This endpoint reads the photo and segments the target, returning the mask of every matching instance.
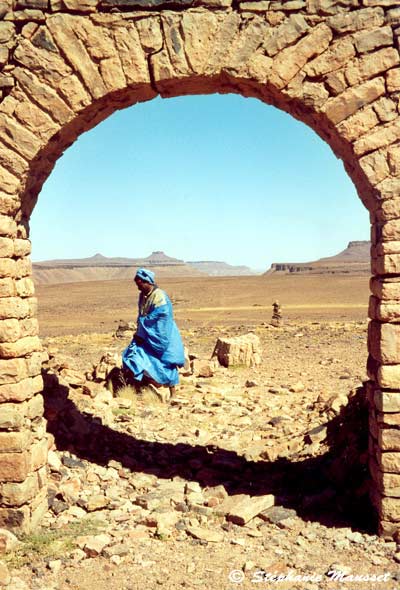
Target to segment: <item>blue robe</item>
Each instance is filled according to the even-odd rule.
[[[136,381],[142,381],[143,377],[149,377],[159,384],[171,386],[178,384],[179,378],[177,367],[183,366],[185,361],[183,345],[179,331],[173,318],[172,304],[166,293],[156,286],[147,297],[141,292],[139,298],[139,314],[137,320],[137,334],[139,343],[133,339],[122,355],[123,366],[131,371]]]

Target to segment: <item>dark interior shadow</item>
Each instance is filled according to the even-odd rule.
[[[368,411],[364,389],[360,387],[350,398],[349,404],[336,416],[327,423],[327,441],[329,450],[322,455],[306,459],[294,456],[291,460],[281,459],[271,462],[263,460],[251,462],[235,452],[215,446],[206,446],[177,443],[154,442],[138,439],[128,434],[116,431],[102,423],[100,418],[81,412],[68,397],[68,387],[60,386],[55,375],[43,372],[45,387],[44,393],[45,415],[48,422],[48,431],[54,435],[57,449],[70,451],[78,457],[103,466],[113,459],[133,472],[149,473],[166,479],[178,476],[193,481],[197,481],[203,486],[224,485],[229,495],[244,493],[253,496],[273,493],[277,499],[274,504],[293,509],[305,520],[317,521],[327,526],[348,526],[361,531],[376,532],[377,520],[368,497]]]

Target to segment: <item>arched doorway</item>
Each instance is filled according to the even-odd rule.
[[[5,67],[1,76],[3,99],[0,105],[0,171],[2,182],[0,209],[1,250],[0,399],[2,406],[0,477],[3,495],[0,510],[0,526],[26,530],[35,526],[46,509],[46,470],[47,444],[44,425],[40,370],[42,360],[30,263],[29,218],[41,188],[60,155],[76,138],[116,110],[160,95],[164,97],[200,93],[232,92],[255,97],[286,111],[314,129],[341,159],[372,219],[372,268],[369,347],[370,446],[370,466],[376,486],[372,497],[379,513],[382,533],[392,535],[399,524],[400,432],[397,424],[400,413],[400,356],[397,343],[400,312],[399,183],[400,167],[398,97],[400,86],[400,59],[394,35],[395,17],[390,8],[376,7],[353,9],[330,4],[321,8],[318,2],[283,3],[243,2],[236,6],[229,0],[199,2],[197,8],[188,8],[193,2],[174,2],[170,11],[168,2],[117,2],[89,3],[60,12],[56,7],[31,13],[11,12],[0,28]]]

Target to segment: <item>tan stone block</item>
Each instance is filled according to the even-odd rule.
[[[332,38],[332,30],[324,24],[317,26],[305,37],[298,41],[296,45],[284,49],[275,57],[271,70],[270,83],[279,89],[284,88],[293,77],[306,65],[308,61],[324,52],[328,47]]]
[[[0,261],[0,277],[6,278],[9,277],[14,277],[15,275],[16,265],[16,261],[12,259],[8,258],[1,258]]]
[[[20,258],[16,260],[15,265],[15,277],[17,278],[21,278],[32,275],[32,263],[29,257],[23,257],[25,258]]]
[[[22,299],[18,297],[9,297],[5,298],[0,298],[0,319],[19,318],[23,318],[29,316],[30,312],[29,299]]]
[[[146,56],[141,46],[138,32],[132,23],[127,28],[121,29],[117,29],[114,34],[116,47],[122,66],[125,77],[128,85],[133,84],[146,83],[150,83],[150,76]]]
[[[9,195],[2,191],[0,191],[0,214],[9,217],[14,217],[16,213],[20,208],[21,205],[19,200],[15,196],[13,197]],[[5,147],[2,144],[0,147],[0,155],[4,154]],[[15,154],[16,159],[19,157]]]
[[[28,452],[21,453],[1,453],[0,460],[0,481],[5,482],[23,482],[28,477],[30,470],[30,456]],[[0,521],[1,523],[1,516]]]
[[[7,297],[14,296],[15,294],[15,284],[13,279],[8,277],[0,279],[0,297]]]
[[[372,272],[375,274],[395,274],[400,273],[400,254],[388,254],[386,255],[379,256],[374,260],[372,262]]]
[[[31,252],[31,241],[28,239],[22,239],[16,238],[18,239],[14,239],[14,252],[15,256],[20,257],[22,257],[29,256]]]
[[[194,72],[199,73],[203,73],[206,69],[210,54],[213,49],[215,41],[215,36],[219,27],[219,19],[216,13],[212,12],[197,13],[185,12],[182,17],[182,28],[184,32],[185,52],[189,65]],[[264,20],[261,24],[257,19],[251,23],[251,34],[253,39],[256,38],[260,41],[264,38],[264,33],[266,25]],[[232,67],[237,67],[237,51],[240,50],[237,46],[235,51],[233,47],[232,62]],[[242,54],[242,65],[248,61],[249,54]],[[249,30],[247,28],[243,30],[243,37],[248,41]],[[248,49],[251,54],[253,47],[250,41]]]
[[[28,506],[24,506],[17,508],[0,508],[0,527],[5,528],[13,532],[20,533],[28,533],[30,529],[30,511]]]
[[[35,318],[25,318],[27,319],[20,320],[20,323],[21,337],[30,336],[37,336],[39,333],[39,329],[38,320]]]
[[[127,86],[126,80],[119,56],[102,60],[99,67],[100,73],[104,81],[106,87],[108,91],[115,91],[123,89]]]
[[[388,124],[379,126],[370,133],[368,133],[354,143],[354,152],[361,155],[369,151],[372,151],[392,144],[400,139],[400,116],[394,121],[393,121]]]
[[[0,343],[7,342],[14,342],[20,338],[21,336],[20,322],[16,319],[9,319],[5,320],[0,320]]]
[[[42,417],[44,412],[44,406],[43,397],[40,393],[33,396],[27,403],[27,407],[26,414],[28,418],[33,419],[38,417]]]
[[[378,221],[383,222],[389,221],[395,219],[400,219],[400,198],[398,199],[393,199],[382,201],[380,208],[377,212],[377,217]]]
[[[51,118],[57,123],[64,124],[70,121],[73,117],[73,112],[60,97],[55,90],[46,84],[38,80],[32,73],[25,69],[17,67],[13,70],[13,74],[20,84],[23,89],[28,95],[33,93],[38,103],[43,110],[51,114]],[[53,132],[49,125],[46,132],[46,125],[43,123],[41,135],[38,136],[42,142],[46,141],[57,128],[57,125],[53,126]]]
[[[400,473],[400,453],[395,451],[384,451],[377,449],[376,454],[376,459],[379,467],[382,472],[398,474]]]
[[[15,110],[15,116],[25,127],[45,140],[58,131],[59,127],[44,111],[34,104],[26,97],[17,107]]]
[[[84,13],[94,12],[98,4],[98,0],[63,0],[63,3],[68,10],[71,11],[86,12]]]
[[[42,346],[40,340],[37,336],[27,336],[14,342],[0,342],[0,357],[4,359],[21,357],[31,353],[42,349]]]
[[[58,89],[63,99],[75,112],[79,112],[91,103],[92,99],[90,95],[86,90],[76,75],[74,73],[60,81]]]
[[[327,23],[335,32],[340,33],[353,32],[365,29],[370,29],[383,26],[385,17],[383,9],[380,6],[375,8],[367,8],[349,12],[342,13],[332,16],[327,19]]]
[[[7,384],[15,383],[19,381],[27,376],[27,370],[26,363],[24,359],[12,359],[6,360],[0,359],[0,400],[2,396],[2,390],[1,386]]]
[[[12,239],[7,237],[0,237],[0,258],[8,258],[13,256],[14,254],[14,244]]]
[[[400,324],[383,323],[374,321],[370,321],[368,328],[368,349],[372,355],[377,361],[388,364],[393,364],[400,363]]]
[[[25,424],[26,403],[5,403],[1,405],[0,424],[0,429],[16,430],[20,428]]]
[[[35,471],[47,463],[47,458],[48,452],[47,439],[43,438],[42,440],[32,445],[30,449],[31,462],[30,465],[32,471]]]
[[[378,444],[382,451],[400,451],[400,430],[392,428],[393,429],[385,428],[378,428]]]
[[[378,198],[383,201],[384,200],[398,198],[400,194],[400,178],[388,178],[379,183],[375,188],[379,191]]]
[[[380,123],[373,106],[368,106],[353,115],[349,117],[338,125],[338,130],[341,136],[350,141],[357,139],[371,129]]]
[[[332,44],[323,54],[311,61],[305,66],[304,71],[308,76],[313,77],[323,75],[336,70],[347,64],[351,58],[355,56],[355,49],[351,39],[345,38],[344,40],[340,40]]]
[[[389,254],[399,254],[400,252],[400,241],[387,241],[389,242],[384,241],[386,242],[381,242],[377,244],[375,248],[376,252],[376,256],[381,256]]]
[[[93,23],[91,19],[79,17],[74,19],[73,24],[74,25],[73,29],[76,36],[82,42],[88,53],[95,63],[105,59],[116,57],[117,55],[110,27],[98,26]]]
[[[16,223],[13,218],[10,217],[6,215],[0,215],[0,235],[3,236],[9,236],[13,237],[16,233]]]
[[[396,145],[390,147],[388,151],[388,161],[390,173],[394,176],[400,176],[400,145]],[[397,201],[400,202],[400,199]]]
[[[156,17],[143,18],[135,22],[136,29],[137,29],[142,47],[146,53],[154,53],[160,51],[163,46],[163,38],[161,28],[161,23],[160,19],[157,15]]]
[[[383,388],[396,390],[400,388],[400,365],[383,365],[378,368],[377,378],[379,386]]]
[[[41,28],[39,32],[32,39],[33,43],[29,40],[25,39],[20,41],[14,53],[14,59],[42,81],[54,87],[64,78],[72,73],[72,69],[65,61],[57,51],[46,28]],[[53,46],[51,51],[37,45],[44,42]]]
[[[37,496],[39,489],[36,474],[30,474],[24,482],[13,483],[15,482],[5,483],[0,486],[1,505],[12,506],[20,506],[27,503]]]
[[[381,503],[380,516],[385,520],[396,522],[400,522],[400,498],[383,497]]]
[[[382,238],[386,241],[395,241],[400,240],[400,219],[391,220],[383,224],[381,230],[382,234]]]
[[[377,77],[358,86],[349,88],[335,98],[328,100],[324,108],[326,115],[334,123],[339,123],[355,113],[364,106],[373,102],[381,96],[385,94],[385,86],[383,77]]]
[[[0,112],[0,139],[12,149],[15,149],[18,153],[29,161],[33,159],[41,147],[41,143],[35,134],[25,129],[23,125]],[[17,68],[12,71],[14,73]]]
[[[333,97],[337,96],[345,91],[347,87],[347,83],[344,76],[344,72],[340,70],[330,73],[325,76],[325,84],[330,93]]]
[[[387,154],[382,151],[375,151],[360,159],[359,162],[363,170],[367,177],[374,186],[389,176],[389,167],[387,159]]]
[[[48,354],[44,350],[40,352],[33,352],[26,360],[26,365],[29,376],[34,377],[41,375],[41,371],[42,365],[44,361],[48,360]]]
[[[376,296],[378,299],[391,300],[400,300],[400,279],[383,279],[376,277],[372,277],[370,281],[370,287],[372,294]]]
[[[15,452],[20,453],[28,449],[32,442],[32,433],[28,430],[23,430],[20,432],[11,431],[7,432],[0,432],[0,453],[9,453]]]
[[[15,150],[7,148],[6,146],[2,145],[0,147],[0,162],[5,168],[13,170],[16,176],[19,177],[23,176],[28,170],[28,164]],[[0,210],[0,213],[15,214],[17,207],[16,201],[12,211],[7,210],[5,211]]]
[[[75,34],[74,29],[76,25],[82,17],[78,17],[66,14],[54,14],[47,18],[47,25],[53,37],[61,52],[66,55],[68,60],[83,79],[86,86],[93,98],[100,98],[108,92],[95,64],[91,59],[86,48],[80,39]]]
[[[34,287],[34,283],[32,279],[27,277],[16,281],[15,284],[17,295],[21,297],[29,297],[33,295],[34,295],[35,291]]]
[[[386,81],[387,89],[389,93],[395,92],[399,92],[400,90],[400,68],[396,68],[389,70],[386,74]]]
[[[29,317],[36,317],[37,315],[38,308],[37,299],[36,297],[31,297],[26,299],[27,303],[28,301],[29,311]]]
[[[354,43],[359,53],[363,53],[372,51],[377,48],[383,46],[393,46],[393,33],[390,25],[385,27],[381,27],[371,31],[371,30],[364,31],[354,34]]]
[[[371,475],[378,488],[382,495],[392,497],[400,497],[400,474],[396,474],[384,473],[379,469],[377,464],[375,460],[371,456],[369,466]]]
[[[1,22],[0,25],[0,43],[6,43],[11,40],[15,35],[16,31],[15,24],[14,24],[10,22]]]
[[[271,28],[269,33],[263,43],[263,46],[268,56],[273,57],[283,49],[299,40],[302,35],[311,29],[303,15],[299,14],[294,14],[284,19],[283,23],[275,27]]]
[[[382,97],[374,103],[373,102],[373,107],[378,116],[379,120],[384,123],[391,121],[397,118],[398,114],[396,102],[391,99],[387,97]]]
[[[383,426],[389,428],[395,427],[399,427],[400,425],[400,412],[394,413],[386,413],[381,412],[377,413],[377,421],[380,426]]]
[[[35,394],[43,390],[43,381],[41,375],[37,375],[34,377],[24,378],[16,383],[9,383],[4,385],[0,385],[0,402],[12,401],[19,402],[29,399]],[[24,365],[25,375],[27,371]]]
[[[392,47],[386,47],[375,52],[371,53],[356,60],[349,64],[345,71],[345,76],[350,86],[353,86],[359,84],[381,73],[384,73],[391,68],[399,64],[399,55],[397,50]]]
[[[48,510],[47,490],[45,489],[39,493],[37,498],[36,498],[33,506],[31,512],[30,524],[31,530],[35,530],[40,524],[44,516]]]

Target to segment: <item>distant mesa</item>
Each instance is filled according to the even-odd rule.
[[[286,274],[293,273],[324,274],[365,274],[370,272],[370,249],[371,245],[370,241],[350,241],[346,249],[334,256],[322,258],[314,262],[300,263],[273,263],[268,271],[264,275],[269,275],[273,273],[282,273]]]
[[[168,256],[162,251],[154,251],[146,258],[106,257],[97,252],[94,256],[78,259],[65,259],[37,262],[33,264],[33,275],[37,284],[48,284],[87,281],[121,280],[132,279],[135,269],[143,266],[154,270],[159,278],[170,277],[223,276],[232,276],[249,274],[256,274],[250,268],[243,266],[233,266],[223,262],[206,261],[188,262]]]

